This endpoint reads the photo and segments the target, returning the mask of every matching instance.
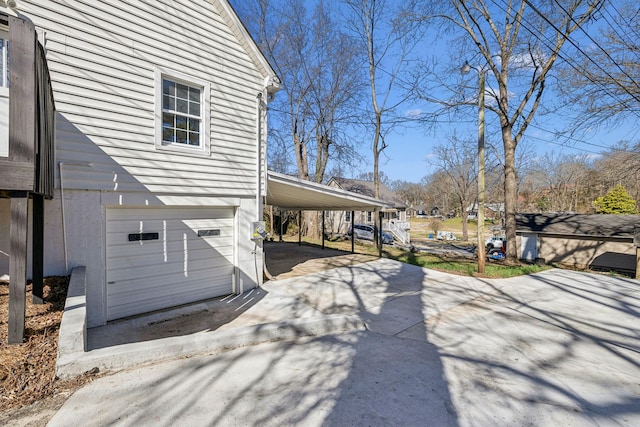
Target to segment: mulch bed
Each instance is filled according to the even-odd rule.
[[[8,345],[8,316],[9,282],[0,281],[0,411],[25,406],[59,392],[75,388],[91,379],[85,376],[63,381],[56,379],[55,372],[58,335],[69,281],[68,277],[53,276],[44,279],[44,304],[32,304],[31,284],[27,285],[25,325],[25,339],[22,344]]]

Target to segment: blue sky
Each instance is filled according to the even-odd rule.
[[[412,182],[418,182],[425,176],[435,172],[436,168],[432,160],[435,146],[446,142],[447,138],[455,131],[460,138],[475,141],[477,134],[477,108],[471,105],[460,109],[464,113],[458,115],[450,122],[431,129],[415,124],[396,129],[386,136],[387,147],[380,157],[380,170],[392,180],[402,180]],[[615,126],[588,130],[570,141],[559,139],[551,132],[566,127],[562,116],[541,116],[541,110],[536,116],[536,123],[529,127],[521,144],[531,145],[536,156],[541,156],[552,151],[555,155],[584,154],[591,157],[597,157],[598,153],[624,140],[634,142],[638,139],[640,129],[633,120],[626,123],[619,123]],[[436,34],[430,34],[416,52],[417,57],[424,60],[435,56],[442,67],[451,67],[446,77],[450,80],[461,79],[458,70],[466,58],[460,58],[460,45],[448,46],[449,40]],[[359,141],[357,148],[363,159],[357,170],[350,171],[352,177],[372,171],[371,137],[360,130],[353,132],[352,138]],[[495,124],[495,117],[487,109],[487,141],[498,145],[502,144],[498,128]],[[432,108],[428,105],[415,103],[401,105],[396,113],[409,117],[416,111],[423,111]],[[543,101],[552,104],[556,101],[549,83]],[[576,32],[573,37],[578,43],[588,45],[585,35]],[[310,9],[316,0],[307,0],[307,5]],[[467,82],[473,89],[474,79],[470,77]],[[487,90],[491,87],[490,76],[487,80]],[[334,163],[339,163],[341,159],[333,159]],[[287,96],[282,93],[276,96],[283,97]],[[331,162],[326,173],[331,170]],[[457,60],[461,64],[454,64]]]
[[[477,110],[471,107],[464,110],[469,112],[472,123],[466,124],[462,122],[440,127],[435,134],[424,129],[418,128],[407,129],[390,134],[387,139],[389,145],[381,158],[381,170],[392,180],[402,180],[412,182],[419,182],[424,176],[434,172],[437,168],[428,160],[432,156],[434,145],[445,141],[447,136],[455,130],[459,136],[473,139],[477,138]],[[638,139],[639,126],[635,121],[628,123],[619,124],[612,128],[604,128],[595,130],[569,143],[560,142],[553,134],[530,126],[525,135],[525,140],[534,145],[534,152],[539,156],[552,151],[555,155],[566,154],[585,154],[590,157],[596,157],[598,153],[623,140],[634,141]],[[496,143],[501,144],[500,136],[495,128],[488,125],[486,138],[491,139]],[[372,167],[372,156],[368,154],[368,169]],[[370,151],[368,140],[362,148]],[[544,120],[553,121],[545,116]]]

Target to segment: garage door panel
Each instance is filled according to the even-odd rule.
[[[183,220],[188,218],[189,220],[198,219],[233,219],[233,210],[228,208],[213,208],[209,207],[203,208],[198,208],[162,207],[160,208],[110,208],[111,216],[119,220],[132,220],[134,221],[142,219],[147,220],[163,220],[168,219]],[[184,213],[188,210],[188,214]]]
[[[183,294],[177,295],[162,295],[158,296],[154,294],[147,294],[139,298],[144,302],[140,305],[141,313],[158,310],[169,307],[196,302],[211,298],[208,290],[193,291],[186,299]],[[109,311],[110,315],[115,319],[131,316],[129,305],[111,305]],[[223,293],[219,296],[230,294],[228,293]]]
[[[233,208],[155,208],[116,208],[107,210],[106,256],[107,260],[107,319],[111,320],[231,293],[233,284],[234,234]],[[129,235],[138,233],[158,233],[156,240],[129,241]],[[207,230],[208,236],[198,236],[198,230]]]
[[[213,269],[194,271],[189,277],[190,281],[187,283],[184,276],[178,273],[158,276],[151,276],[147,278],[137,278],[129,280],[117,281],[113,282],[106,292],[108,296],[123,300],[125,304],[129,303],[125,297],[133,299],[139,299],[149,295],[169,295],[173,297],[201,291],[213,288],[227,288],[232,278],[233,268],[226,266]]]
[[[175,262],[167,262],[159,266],[154,263],[136,265],[128,258],[125,265],[123,260],[123,267],[114,268],[110,270],[109,281],[111,282],[128,280],[132,280],[140,278],[147,278],[180,272],[185,277],[192,277],[194,273],[204,270],[212,270],[221,267],[229,267],[229,261],[223,258],[207,258],[198,260],[189,259],[185,262],[179,260]]]
[[[162,249],[158,250],[155,247],[153,251],[146,251],[146,255],[140,255],[134,251],[130,251],[126,248],[114,253],[118,255],[111,254],[110,259],[117,264],[116,269],[136,267],[142,264],[147,264],[152,263],[156,264],[161,268],[163,264],[177,262],[184,262],[197,261],[205,259],[211,260],[220,258],[232,262],[234,246],[228,246],[217,250],[205,249],[195,250],[191,250],[187,252],[166,252]]]
[[[212,241],[221,240],[232,237],[233,233],[233,223],[227,219],[223,222],[219,222],[204,224],[197,226],[191,227],[183,223],[179,224],[167,223],[169,224],[158,224],[154,222],[140,221],[140,224],[129,223],[120,221],[112,224],[107,235],[107,243],[116,244],[138,244],[156,241],[183,241],[185,237],[189,239],[197,237],[199,231],[215,232],[216,236],[204,236],[204,239]],[[158,240],[129,241],[129,235],[139,233],[158,233]]]

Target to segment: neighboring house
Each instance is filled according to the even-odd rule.
[[[265,194],[266,101],[278,90],[278,79],[226,0],[76,2],[19,0],[16,14],[33,23],[45,53],[55,105],[55,183],[51,200],[44,201],[44,275],[67,275],[75,266],[86,266],[87,326],[99,326],[111,320],[257,287],[262,281],[262,243],[252,239],[254,222],[262,219],[262,198]],[[10,198],[0,198],[0,276],[8,273]],[[0,6],[0,42],[2,50],[2,79],[7,75],[6,47],[19,49],[10,39],[9,16],[15,12]],[[0,89],[0,133],[6,136],[7,99],[16,95],[3,84]],[[0,160],[11,158],[5,136],[0,139]],[[0,197],[9,195],[2,186],[0,181]]]
[[[504,203],[485,203],[485,219],[498,219],[504,217]],[[478,206],[475,202],[466,208],[469,217],[473,218],[477,217]]]
[[[615,215],[547,214],[517,214],[516,219],[516,242],[520,259],[532,261],[541,258],[547,263],[553,262],[583,268],[632,272],[636,271],[636,259],[637,249],[633,239],[640,229],[640,215]]]
[[[409,236],[408,231],[410,227],[407,216],[407,206],[398,195],[380,182],[380,195],[379,199],[390,204],[392,206],[381,209],[382,217],[383,230],[391,232],[395,238],[404,243],[409,243]],[[326,223],[329,232],[346,234],[352,224],[359,224],[378,225],[378,219],[375,212],[369,211],[333,211],[327,218]],[[329,181],[328,186],[371,197],[374,197],[374,183],[370,181],[334,177]]]
[[[436,206],[429,208],[425,205],[418,205],[407,210],[408,215],[418,218],[438,217],[441,216],[440,208]]]

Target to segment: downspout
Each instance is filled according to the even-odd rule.
[[[263,215],[262,192],[262,160],[263,120],[263,116],[266,110],[266,104],[263,99],[263,93],[261,92],[257,94],[258,106],[258,118],[257,141],[257,181],[256,206],[257,216],[256,221],[261,221]],[[262,254],[263,275],[269,280],[273,280],[273,276],[269,272],[266,265],[265,253],[263,249]],[[258,241],[255,241],[254,256],[257,265],[257,257]],[[256,264],[256,280],[260,283],[259,270]],[[265,175],[265,186],[266,184],[266,173]]]
[[[266,109],[266,105],[263,99],[263,93],[261,92],[257,94],[258,104],[258,109],[257,150],[257,192],[256,196],[257,212],[257,216],[256,221],[262,221],[262,212],[263,212],[261,191],[262,189],[262,159],[263,119],[263,115]]]

